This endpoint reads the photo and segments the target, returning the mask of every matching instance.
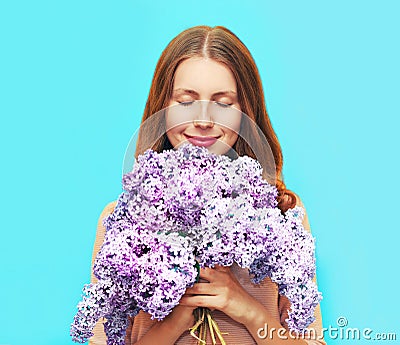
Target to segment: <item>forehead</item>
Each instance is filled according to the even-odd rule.
[[[174,89],[191,89],[196,91],[200,94],[206,96],[224,90],[230,90],[237,93],[236,86],[236,81],[232,72],[225,64],[216,61],[208,58],[198,58],[189,58],[180,63],[176,71],[174,81]]]

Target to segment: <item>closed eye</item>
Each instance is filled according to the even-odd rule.
[[[233,103],[229,104],[221,102],[216,101],[215,103],[219,106],[225,108],[226,108],[233,105]]]
[[[195,102],[193,101],[186,101],[184,102],[177,102],[182,106],[189,106],[193,104]]]

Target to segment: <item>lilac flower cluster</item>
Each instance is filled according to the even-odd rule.
[[[287,322],[291,330],[302,332],[314,319],[314,310],[322,297],[312,280],[315,274],[314,238],[302,225],[304,210],[297,206],[283,214],[277,206],[277,189],[262,178],[262,168],[256,160],[244,155],[233,161],[228,156],[211,154],[206,148],[185,144],[174,150],[169,150],[158,153],[148,150],[136,160],[132,172],[124,175],[122,180],[124,192],[119,196],[114,212],[103,220],[106,231],[105,240],[96,258],[93,269],[99,283],[85,285],[83,299],[78,305],[78,311],[71,326],[71,334],[74,341],[83,343],[91,336],[95,323],[102,317],[107,319],[104,328],[110,344],[123,344],[127,325],[127,316],[134,316],[141,310],[149,313],[154,318],[161,320],[177,305],[186,288],[194,285],[198,275],[196,264],[205,267],[212,267],[217,264],[227,266],[237,263],[241,267],[248,268],[254,282],[258,283],[266,277],[278,284],[279,292],[292,301]]]

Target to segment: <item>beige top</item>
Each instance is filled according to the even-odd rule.
[[[264,279],[260,284],[255,284],[251,282],[247,269],[243,269],[236,265],[232,265],[232,270],[239,281],[245,289],[268,309],[276,320],[280,322],[282,326],[288,329],[285,319],[288,317],[287,310],[290,309],[290,301],[284,296],[279,295],[277,285],[268,278]],[[225,314],[215,309],[212,314],[222,332],[228,332],[229,334],[223,336],[228,345],[253,345],[257,343],[243,325],[233,320]],[[125,343],[127,345],[132,345],[146,333],[157,320],[151,320],[149,314],[140,311],[136,317],[129,318],[129,323]],[[112,213],[116,204],[115,200],[106,206],[99,217],[95,242],[93,251],[92,266],[95,258],[102,245],[105,234],[105,228],[102,224],[102,220],[109,214]],[[325,341],[318,338],[322,333],[322,319],[319,304],[315,311],[315,320],[308,328],[313,330],[316,335],[310,340],[306,340],[309,345],[326,345]],[[106,336],[103,329],[103,323],[106,320],[100,319],[93,330],[94,336],[90,338],[89,345],[107,345]],[[181,336],[176,343],[178,345],[194,345],[198,342],[186,331]],[[304,227],[310,231],[307,214],[306,213],[303,222]],[[97,279],[94,275],[92,269],[91,278],[91,282],[96,283]],[[304,207],[299,198],[298,204]],[[276,331],[272,336],[277,337]],[[212,344],[210,339],[208,343]]]

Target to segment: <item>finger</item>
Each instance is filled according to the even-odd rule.
[[[218,280],[224,279],[228,273],[228,276],[231,272],[229,268],[229,267],[220,266],[219,268],[200,268],[200,278],[204,279],[211,283]]]
[[[200,268],[200,278],[204,279],[210,282],[213,280],[217,279],[216,276],[218,277],[218,273],[220,273],[220,271],[213,269],[215,268],[210,268],[206,267],[204,268]]]
[[[215,265],[214,269],[218,271],[227,272],[231,271],[230,270],[230,266]]]
[[[212,295],[216,295],[216,292],[214,284],[208,283],[197,283],[192,286],[194,287],[187,288],[185,294],[193,295],[197,294]]]
[[[221,300],[219,297],[215,296],[200,295],[196,295],[194,296],[182,296],[181,301],[180,299],[179,304],[183,306],[194,307],[206,307],[212,309],[216,309],[220,308]]]

